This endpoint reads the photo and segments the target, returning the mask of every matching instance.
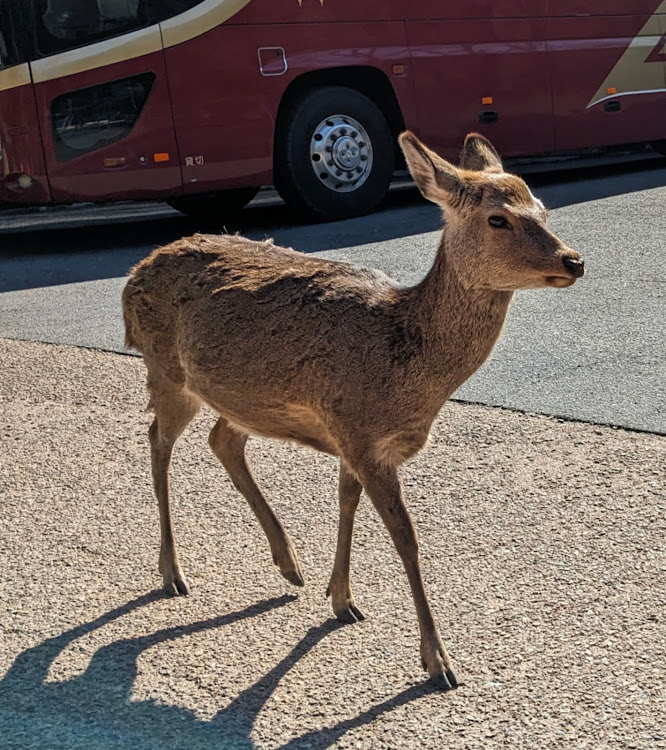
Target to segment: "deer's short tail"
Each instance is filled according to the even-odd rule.
[[[139,350],[138,342],[134,331],[132,327],[131,321],[129,321],[127,316],[124,317],[125,323],[125,335],[124,342],[125,348]]]
[[[136,292],[132,284],[131,277],[122,293],[122,303],[125,332],[125,348],[141,351],[141,336],[136,313],[134,309],[133,298]]]

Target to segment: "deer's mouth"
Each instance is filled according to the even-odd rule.
[[[546,285],[552,287],[560,288],[564,288],[568,287],[572,285],[576,282],[577,278],[569,275],[565,276],[563,275],[550,275],[546,277]]]
[[[558,273],[546,275],[546,285],[551,287],[562,288],[568,287],[574,284],[576,280],[585,275],[585,266],[584,262],[577,253],[573,253],[573,251],[569,251],[571,254],[564,255],[561,259],[561,267]]]

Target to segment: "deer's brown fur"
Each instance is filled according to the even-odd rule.
[[[335,562],[329,588],[335,613],[343,621],[362,619],[349,584],[349,561],[354,513],[363,487],[386,524],[405,566],[419,618],[423,666],[445,687],[457,682],[430,610],[420,574],[416,536],[402,499],[397,467],[424,447],[433,421],[449,395],[483,363],[498,339],[514,289],[544,286],[570,286],[582,272],[582,262],[546,227],[546,212],[521,179],[505,173],[496,151],[484,137],[473,134],[467,137],[458,168],[429,151],[411,132],[400,139],[410,170],[424,196],[443,206],[446,224],[434,264],[421,283],[405,288],[380,272],[313,257],[273,245],[237,237],[196,235],[155,251],[133,269],[123,295],[127,345],[143,353],[155,419],[150,431],[154,486],[159,503],[162,535],[160,567],[167,590],[187,594],[188,587],[177,559],[169,510],[168,470],[173,444],[204,401],[221,416],[210,434],[210,445],[251,505],[267,535],[276,564],[287,579],[302,586],[302,575],[291,541],[256,484],[245,461],[244,448],[248,434],[296,441],[341,458],[339,497],[341,513]],[[502,216],[507,226],[490,226],[489,217]]]

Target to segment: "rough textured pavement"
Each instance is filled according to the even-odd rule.
[[[431,445],[402,470],[407,501],[420,534],[423,572],[437,618],[463,684],[456,692],[434,693],[420,670],[416,619],[400,562],[367,498],[359,510],[352,563],[355,592],[369,619],[355,626],[337,626],[324,593],[333,561],[337,513],[335,460],[302,448],[255,440],[250,445],[257,476],[294,539],[306,578],[306,588],[294,590],[279,576],[257,522],[207,447],[206,436],[215,418],[203,412],[177,445],[173,469],[175,520],[183,565],[195,592],[188,599],[168,599],[157,593],[158,520],[149,475],[142,361],[115,354],[0,340],[0,504],[0,747],[4,750],[162,750],[383,748],[666,748],[666,493],[666,440],[661,437],[469,405],[449,404],[436,424]]]

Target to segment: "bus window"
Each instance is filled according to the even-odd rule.
[[[140,0],[34,0],[34,6],[37,29],[37,44],[40,55],[46,56],[123,34],[146,26],[149,22],[139,11]]]
[[[0,21],[0,67],[7,67],[11,65],[9,50],[5,41],[5,36],[10,39],[12,38],[9,32],[8,26],[4,24]]]
[[[50,105],[56,157],[58,161],[64,162],[122,139],[130,132],[137,120],[147,100],[155,80],[155,73],[144,73],[138,75],[63,94],[55,98]]]
[[[25,24],[21,23],[15,3],[10,0],[0,0],[0,69],[7,68],[26,61],[26,57],[23,53],[23,41]]]
[[[204,1],[205,0],[138,0],[139,17],[147,19],[151,24],[160,22],[173,17],[188,10]]]

